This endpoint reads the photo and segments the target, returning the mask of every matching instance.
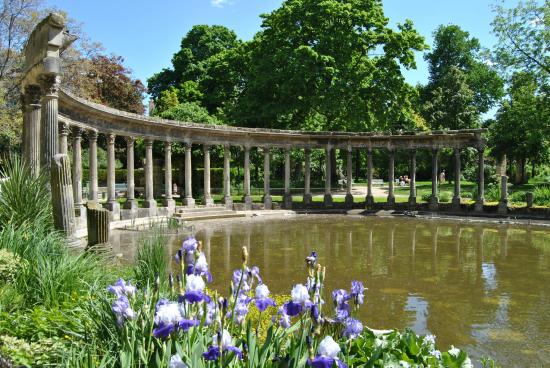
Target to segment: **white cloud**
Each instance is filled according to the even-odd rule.
[[[216,7],[221,8],[227,5],[230,5],[231,3],[231,1],[229,0],[211,0],[211,2],[212,6]]]

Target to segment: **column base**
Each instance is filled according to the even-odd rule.
[[[233,207],[233,201],[231,196],[224,196],[224,197],[222,201],[226,208],[231,209],[232,211]]]
[[[183,205],[187,207],[191,208],[195,207],[195,199],[191,197],[185,197],[183,201]]]
[[[354,196],[349,193],[347,193],[345,199],[345,204],[346,208],[352,208],[354,203]]]
[[[128,199],[123,205],[124,210],[125,209],[136,210],[138,209],[138,203],[136,199]]]
[[[283,205],[285,209],[291,209],[292,207],[292,195],[289,193],[285,194],[284,193],[283,200]]]
[[[435,211],[439,209],[439,200],[438,196],[432,196],[430,199],[429,205],[429,209],[433,211]]]
[[[243,201],[245,210],[251,210],[252,208],[252,197],[250,195],[247,195],[243,196]]]
[[[368,209],[372,209],[374,206],[375,200],[374,202],[374,197],[371,195],[367,195],[365,199],[366,208]]]
[[[388,207],[394,207],[395,205],[395,197],[392,195],[388,195],[387,199],[386,204]]]
[[[408,202],[409,208],[410,209],[415,209],[416,207],[417,202],[416,200],[416,196],[409,196]]]
[[[460,210],[461,204],[461,197],[459,196],[453,196],[452,201],[452,209],[455,210]]]
[[[171,199],[164,199],[163,201],[163,205],[168,208],[171,209],[175,209],[176,203],[174,199],[170,198]]]
[[[484,202],[483,200],[481,201],[477,201],[474,206],[474,210],[477,212],[483,212],[484,208]]]
[[[264,209],[269,210],[271,210],[273,206],[272,199],[271,195],[267,194],[268,195],[264,195],[262,201],[264,205]]]
[[[75,217],[79,217],[83,219],[86,219],[86,209],[84,205],[82,204],[78,204],[76,205],[75,206]]]
[[[143,206],[144,208],[155,209],[157,208],[157,204],[156,200],[152,199],[146,199]]]
[[[120,219],[120,205],[118,202],[114,201],[110,201],[110,202],[105,203],[103,207],[111,212],[112,218],[113,220],[117,220]]]
[[[508,214],[508,200],[506,199],[500,201],[498,207],[498,213],[501,214]]]
[[[332,194],[325,194],[324,196],[324,200],[323,202],[325,207],[332,207],[333,205],[333,201]]]
[[[214,202],[213,198],[209,196],[210,197],[205,197],[204,200],[203,204],[207,207],[211,207],[214,206]]]
[[[311,205],[312,201],[312,195],[313,194],[307,193],[303,195],[303,202],[304,206],[308,206]]]

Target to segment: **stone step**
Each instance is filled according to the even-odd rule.
[[[224,211],[228,211],[232,212],[232,210],[227,209],[225,206],[221,205],[213,206],[205,207],[199,206],[192,208],[184,208],[186,207],[176,209],[176,213],[182,213],[187,214],[196,213],[215,212]]]
[[[226,211],[214,212],[202,213],[204,214],[196,213],[191,214],[183,213],[177,213],[172,216],[182,220],[187,221],[196,221],[207,220],[218,219],[233,218],[246,217],[246,214],[234,212],[235,211]]]

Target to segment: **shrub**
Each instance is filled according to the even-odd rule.
[[[542,186],[542,185],[536,187],[533,194],[534,199],[533,199],[535,204],[537,205],[544,206],[549,206],[550,204],[550,187],[548,186]]]
[[[422,201],[426,202],[430,202],[432,196],[431,193],[425,193],[421,195],[421,197]]]
[[[439,195],[439,201],[442,202],[450,202],[452,197],[452,193],[448,192],[444,191],[446,192],[440,192]]]
[[[485,191],[485,200],[489,202],[497,202],[500,200],[501,194],[500,185],[496,183],[490,183]]]
[[[158,277],[159,281],[163,290],[167,285],[169,269],[170,264],[167,261],[165,246],[167,238],[161,233],[162,229],[154,228],[152,236],[142,238],[139,243],[136,257],[136,261],[133,270],[134,276],[138,286],[143,287],[147,285],[153,285]]]
[[[515,191],[517,192],[512,192],[509,196],[509,198],[510,202],[517,203],[526,202],[526,192]]]
[[[0,286],[5,283],[9,283],[13,281],[16,275],[19,268],[19,265],[21,261],[18,256],[11,252],[5,249],[0,249]]]
[[[29,166],[17,156],[13,155],[6,162],[4,167],[0,171],[0,178],[2,181],[0,184],[0,228],[9,224],[14,224],[20,226],[26,223],[32,224],[39,223],[44,227],[51,227],[53,223],[51,204],[51,198],[47,186],[47,179],[43,172],[37,178],[33,177]]]

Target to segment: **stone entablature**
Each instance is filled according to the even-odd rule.
[[[59,102],[60,120],[66,121],[70,124],[84,128],[92,128],[102,132],[125,136],[148,138],[160,141],[179,142],[191,142],[195,144],[223,145],[283,148],[325,148],[329,146],[336,149],[359,148],[416,149],[477,147],[484,144],[482,136],[486,129],[478,129],[451,131],[405,132],[398,134],[385,134],[373,132],[317,132],[239,127],[223,125],[213,125],[174,121],[125,112],[82,99],[62,89],[59,93]]]

